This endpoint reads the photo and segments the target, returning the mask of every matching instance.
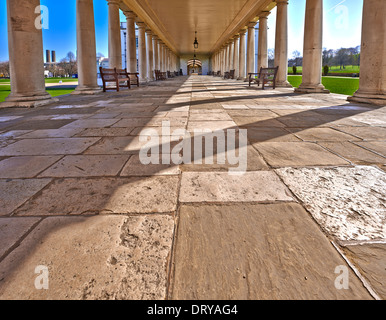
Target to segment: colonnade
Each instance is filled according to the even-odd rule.
[[[9,54],[11,82],[11,93],[0,107],[33,107],[53,103],[53,98],[45,91],[42,30],[36,27],[36,9],[40,4],[40,0],[7,0]],[[359,90],[348,100],[385,105],[386,101],[386,18],[386,1],[372,0],[364,0],[363,11],[360,82]],[[127,20],[127,64],[129,72],[139,72],[141,82],[154,81],[154,70],[169,71],[179,70],[179,58],[161,39],[163,35],[156,34],[130,10],[125,13]],[[101,91],[97,83],[96,45],[93,0],[76,0],[77,54],[79,83],[74,94],[93,94]],[[296,92],[309,93],[328,92],[321,83],[322,64],[323,0],[306,0],[303,70],[303,80]],[[247,79],[249,72],[255,71],[255,39],[254,35],[256,21],[251,21],[223,44],[212,56],[212,70],[223,74],[227,71],[235,70],[235,79]],[[277,11],[275,45],[275,66],[279,66],[278,86],[290,86],[287,81],[288,59],[288,0],[277,0]],[[120,29],[119,17],[120,0],[107,0],[109,4],[109,49],[110,67],[122,68]],[[259,34],[258,67],[266,67],[268,63],[267,52],[267,18],[270,12],[262,12],[258,14],[259,26]],[[138,70],[137,63],[135,24],[139,27]]]

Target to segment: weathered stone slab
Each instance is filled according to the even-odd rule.
[[[164,175],[178,175],[180,172],[179,165],[172,164],[162,164],[162,155],[157,156],[159,160],[159,164],[143,164],[140,160],[139,155],[132,155],[119,176],[141,176]]]
[[[344,247],[343,249],[345,253],[348,257],[355,265],[359,267],[361,273],[366,279],[382,300],[386,298],[386,243],[382,243],[376,244],[349,245]]]
[[[385,209],[386,189],[386,174],[377,168],[364,166],[357,167],[317,168],[284,168],[276,170],[290,189],[304,204],[323,229],[340,240],[363,240],[386,239],[386,213]]]
[[[248,127],[247,132],[248,138],[250,142],[262,142],[266,141],[277,142],[291,142],[302,141],[284,128],[274,127]]]
[[[42,189],[47,186],[51,179],[39,179],[17,180],[5,180],[1,179],[0,182],[0,215],[7,215],[11,214],[14,210],[20,206],[31,197]]]
[[[348,162],[328,151],[315,143],[305,142],[257,142],[252,145],[260,152],[261,152],[266,161],[272,166],[276,167],[295,166],[319,166],[342,165],[348,165]]]
[[[386,140],[386,128],[382,127],[339,127],[339,130],[350,134],[358,137],[365,140]]]
[[[54,129],[36,130],[29,133],[25,134],[19,138],[25,139],[29,139],[50,138],[69,138],[75,135],[81,131],[83,130],[80,128],[76,128],[72,129]]]
[[[347,141],[341,142],[319,142],[319,144],[340,155],[346,159],[350,160],[356,164],[386,164],[386,158],[380,156],[372,152],[360,147],[357,145]]]
[[[7,258],[0,263],[0,299],[11,299],[34,300],[39,299],[110,300],[144,300],[148,299],[161,300],[165,298],[166,294],[168,258],[170,254],[174,227],[174,222],[172,217],[166,215],[142,216],[135,217],[115,216],[102,216],[86,218],[78,217],[54,217],[45,219]],[[34,273],[35,268],[40,265],[46,266],[48,270],[48,290],[36,290],[35,285],[35,280],[38,275]]]
[[[267,171],[256,171],[254,172],[247,172],[241,175],[231,175],[226,172],[183,172],[182,177],[179,201],[183,202],[245,202],[284,201],[294,201],[286,187],[273,172]]]
[[[119,119],[80,119],[82,120],[77,120],[61,128],[64,128],[62,129],[82,128],[100,128],[109,127],[119,121]]]
[[[0,261],[12,248],[12,247],[16,245],[19,240],[21,241],[23,236],[36,224],[39,222],[40,218],[25,217],[27,218],[0,218],[0,244],[1,242],[0,251]]]
[[[14,157],[8,158],[0,162],[0,178],[12,179],[23,178],[32,178],[59,160],[62,156],[23,156],[19,157]]]
[[[16,142],[0,150],[0,156],[7,156],[46,155],[55,155],[76,154],[81,153],[100,139],[98,138],[50,138],[46,139],[24,139]]]
[[[386,141],[364,141],[362,142],[358,142],[357,144],[361,146],[376,152],[386,157]]]
[[[293,203],[283,204],[248,205],[242,204],[225,206],[221,205],[181,206],[173,263],[172,282],[170,298],[178,300],[182,299],[195,300],[214,300],[307,299],[372,299],[353,273],[349,271],[350,286],[348,290],[336,290],[335,285],[336,276],[335,269],[339,265],[347,266],[345,262],[301,206]]]
[[[177,200],[178,176],[160,176],[158,177],[124,178],[88,178],[77,179],[73,178],[57,180],[47,188],[38,196],[25,203],[22,207],[17,210],[16,215],[30,216],[37,215],[69,215],[113,213],[117,214],[134,213],[160,213],[176,211]]]
[[[108,176],[116,176],[128,160],[129,156],[123,155],[77,155],[73,156],[66,156],[57,163],[40,174],[40,177],[85,177]]]
[[[291,128],[287,129],[303,140],[311,142],[314,141],[359,141],[360,139],[348,134],[346,134],[330,128],[311,128],[307,129],[297,128]]]

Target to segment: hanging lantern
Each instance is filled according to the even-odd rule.
[[[197,49],[198,49],[199,45],[197,38],[197,31],[195,31],[195,33],[196,37],[195,35],[194,48]]]

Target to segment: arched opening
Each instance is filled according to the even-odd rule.
[[[187,74],[190,75],[202,75],[202,63],[201,61],[196,59],[192,59],[187,62]]]

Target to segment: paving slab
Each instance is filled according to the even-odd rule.
[[[46,139],[26,139],[20,140],[4,148],[0,149],[0,156],[21,156],[34,155],[38,156],[43,155],[55,155],[78,154],[84,151],[99,140],[99,138],[48,138]]]
[[[364,147],[377,153],[381,155],[386,157],[386,141],[365,141],[361,142],[357,142],[358,145]]]
[[[83,130],[84,129],[78,128],[74,128],[76,129],[53,129],[35,130],[19,137],[21,139],[30,139],[49,138],[69,138],[77,134]]]
[[[320,166],[343,165],[348,165],[349,161],[346,161],[314,143],[306,142],[257,142],[252,145],[262,154],[264,158],[270,165],[275,167],[296,166]]]
[[[236,118],[234,115],[233,119],[238,126],[243,127],[248,127],[246,128],[253,127],[284,127],[286,126],[277,120],[270,117],[241,117],[237,116]]]
[[[361,273],[376,292],[381,299],[385,300],[386,298],[386,242],[384,243],[367,244],[355,245],[348,245],[343,248],[345,254],[359,269]]]
[[[28,178],[32,178],[36,176],[50,166],[59,160],[62,156],[22,156],[18,157],[11,157],[4,160],[0,161],[0,179],[7,179]]]
[[[155,155],[159,160],[159,164],[153,164],[151,163],[147,164],[143,164],[140,160],[139,155],[132,155],[127,163],[121,171],[120,176],[146,176],[169,175],[178,175],[180,172],[179,165],[172,164],[162,164],[162,155]]]
[[[91,128],[85,129],[79,133],[78,132],[77,137],[116,137],[120,136],[121,137],[130,135],[134,128],[133,127],[131,127],[126,128]]]
[[[284,128],[274,127],[248,127],[247,132],[248,140],[253,143],[254,142],[262,142],[266,141],[277,142],[291,142],[302,141]]]
[[[20,123],[10,126],[9,129],[14,131],[23,130],[32,130],[51,129],[58,129],[74,121],[74,120],[39,120],[34,121],[32,120],[27,120]]]
[[[21,180],[17,179],[13,180],[7,179],[8,180],[0,179],[0,216],[9,215],[31,197],[37,193],[45,187],[51,182],[51,179],[25,179]]]
[[[15,212],[16,215],[23,216],[28,216],[67,215],[102,214],[151,213],[166,213],[176,211],[177,200],[178,176],[157,176],[159,177],[117,178],[72,178],[55,180],[49,187],[44,190],[37,196],[29,200]]]
[[[1,245],[0,250],[0,261],[11,251],[13,247],[17,246],[22,239],[24,235],[32,229],[42,218],[26,217],[27,218],[2,217],[0,220],[0,241]]]
[[[350,142],[346,141],[340,142],[319,142],[319,144],[328,149],[351,161],[356,164],[360,164],[364,165],[371,164],[386,164],[386,158]]]
[[[385,209],[386,189],[386,174],[377,168],[368,166],[357,166],[355,167],[317,168],[284,168],[276,170],[285,183],[298,198],[303,202],[314,218],[327,233],[342,241],[357,240],[386,240],[386,213]]]
[[[86,177],[109,176],[116,176],[128,160],[130,156],[124,155],[77,155],[71,156],[65,156],[65,157],[43,172],[38,176],[43,177]]]
[[[339,130],[358,137],[365,140],[386,140],[386,128],[382,127],[338,127]]]
[[[118,122],[120,120],[118,119],[80,119],[82,120],[77,120],[67,125],[62,127],[63,129],[82,128],[100,128],[109,127]]]
[[[179,200],[182,202],[256,202],[279,201],[292,201],[294,200],[286,187],[272,171],[256,171],[254,172],[247,172],[241,175],[231,175],[225,172],[183,172],[182,176]]]
[[[293,133],[304,141],[310,141],[308,142],[317,141],[360,141],[360,139],[348,134],[346,134],[330,128],[311,128],[307,129],[301,128],[288,128],[289,131]]]
[[[182,206],[180,211],[177,235],[173,259],[172,281],[170,298],[177,300],[235,300],[292,299],[372,299],[353,272],[349,271],[350,286],[348,290],[337,290],[334,283],[338,275],[334,273],[336,266],[347,265],[303,208],[299,204],[289,203],[285,204],[250,205],[245,204],[229,205],[208,205]]]
[[[188,123],[187,130],[192,131],[195,129],[202,130],[210,130],[214,131],[221,130],[234,129],[238,128],[235,122],[233,121],[189,121]]]
[[[171,250],[174,225],[173,217],[165,215],[143,216],[134,217],[116,216],[101,216],[85,218],[79,217],[57,217],[47,218],[40,223],[17,248],[0,263],[0,299],[43,300],[161,300],[166,296],[168,258]],[[34,271],[36,267],[41,265],[48,268],[48,290],[36,290],[35,281],[38,276]]]

